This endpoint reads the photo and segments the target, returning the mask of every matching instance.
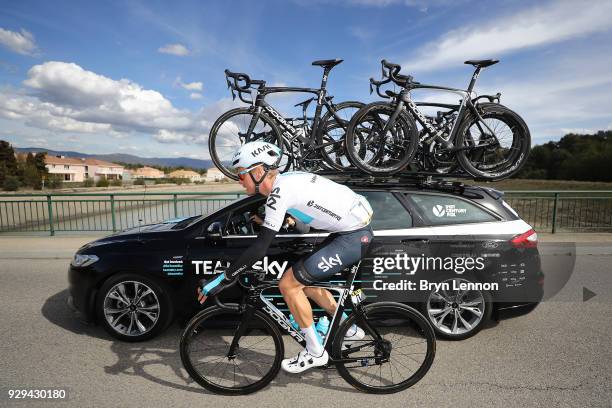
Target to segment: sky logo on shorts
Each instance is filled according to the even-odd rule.
[[[369,239],[367,235],[365,235],[361,237],[361,242],[365,244],[367,244],[369,241]]]
[[[322,262],[318,263],[317,267],[324,272],[326,272],[334,267],[342,264],[339,254],[337,254],[333,257],[326,258],[321,256]]]

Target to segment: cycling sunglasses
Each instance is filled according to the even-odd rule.
[[[248,173],[258,167],[262,166],[262,164],[261,163],[249,168],[238,172],[238,176],[241,182],[242,181],[243,181]]]

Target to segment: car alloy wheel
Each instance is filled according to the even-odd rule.
[[[116,284],[107,292],[103,302],[103,310],[105,319],[113,330],[122,335],[127,336],[140,336],[148,332],[154,327],[158,320],[160,315],[160,303],[153,289],[142,282],[132,281],[121,281]]]
[[[482,292],[478,290],[453,290],[452,287],[457,287],[461,283],[471,283],[467,280],[462,278],[452,278],[441,281],[449,286],[448,290],[443,289],[431,291],[426,301],[426,312],[429,319],[437,332],[448,338],[464,338],[474,334],[480,327],[490,307],[487,303]]]

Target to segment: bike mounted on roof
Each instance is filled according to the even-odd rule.
[[[370,80],[370,93],[375,87],[378,95],[391,101],[379,101],[367,105],[352,101],[334,104],[326,89],[328,75],[332,68],[343,61],[337,59],[312,62],[324,69],[321,88],[267,87],[265,81],[251,79],[247,74],[225,71],[227,83],[235,99],[235,91],[241,100],[253,106],[233,109],[222,115],[212,126],[209,139],[210,155],[216,166],[227,176],[233,179],[238,178],[229,161],[241,145],[250,141],[261,140],[276,144],[284,151],[278,166],[281,172],[294,169],[333,175],[357,170],[367,175],[384,177],[399,173],[404,177],[469,178],[489,181],[507,178],[519,172],[527,160],[531,141],[528,127],[519,115],[499,103],[501,94],[473,96],[473,90],[478,76],[483,68],[496,64],[499,60],[474,60],[465,62],[474,66],[475,70],[467,90],[424,84],[414,81],[412,76],[400,74],[401,66],[382,60],[382,81]],[[282,92],[308,92],[317,95],[294,106],[302,106],[303,114],[301,118],[285,118],[265,100],[267,94]],[[417,89],[427,89],[453,93],[462,95],[458,105],[440,103],[412,101],[410,92]],[[419,110],[419,106],[445,109],[434,116],[426,116]],[[381,86],[391,83],[401,88],[399,92],[388,90],[381,92]],[[317,103],[314,117],[308,117],[307,108],[315,99]]]
[[[474,85],[482,69],[498,62],[498,60],[476,60],[464,62],[474,66],[475,70],[467,90],[422,84],[413,80],[413,76],[400,74],[401,66],[382,60],[382,81],[370,80],[370,92],[375,87],[378,95],[391,101],[380,101],[366,105],[352,117],[346,137],[346,150],[351,163],[367,174],[379,176],[391,175],[409,168],[413,174],[428,173],[433,175],[466,176],[484,180],[497,180],[509,177],[517,173],[525,163],[530,149],[530,134],[527,126],[520,116],[499,103],[500,94],[472,97]],[[428,89],[456,93],[463,96],[459,105],[432,103],[416,103],[411,100],[410,92],[417,89]],[[448,109],[434,117],[425,116],[417,106],[427,106]],[[400,92],[386,91],[381,93],[381,85],[392,83],[400,87]],[[417,122],[422,127],[419,132]]]
[[[294,168],[315,172],[323,170],[340,170],[348,163],[344,147],[344,135],[353,114],[365,104],[354,101],[334,103],[333,96],[327,96],[327,82],[330,71],[344,60],[342,59],[313,61],[312,65],[324,68],[320,88],[284,87],[268,87],[265,81],[252,79],[246,74],[225,70],[226,80],[234,99],[237,92],[239,99],[252,106],[233,109],[225,113],[215,121],[211,129],[209,139],[209,151],[214,164],[228,177],[237,180],[236,172],[231,167],[230,160],[239,147],[245,143],[257,140],[267,141],[280,147],[284,153],[278,165],[281,172]],[[286,118],[264,100],[268,94],[288,92],[312,93],[316,95],[294,106],[302,108],[303,114],[301,118]],[[307,110],[310,104],[316,100],[316,108],[313,117],[308,117]],[[251,100],[247,99],[247,95],[251,95]]]

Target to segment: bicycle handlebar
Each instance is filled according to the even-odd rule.
[[[381,68],[383,80],[378,81],[373,78],[370,78],[370,93],[373,93],[373,87],[375,85],[377,94],[383,98],[391,98],[398,95],[388,91],[383,94],[380,91],[380,86],[392,81],[399,86],[403,88],[408,88],[412,84],[419,84],[413,81],[413,77],[409,75],[403,75],[399,74],[401,67],[399,64],[395,64],[383,59],[381,62]]]
[[[251,94],[251,87],[255,86],[259,89],[265,87],[266,82],[262,80],[252,80],[247,74],[243,73],[238,73],[232,72],[227,69],[223,72],[225,72],[227,84],[231,91],[233,99],[235,99],[234,91],[238,92],[240,98],[243,102],[248,103],[252,103],[252,101],[244,99],[243,94]],[[242,81],[245,84],[241,84]]]
[[[373,84],[376,88],[376,93],[381,97],[387,99],[389,98],[389,96],[383,95],[380,91],[380,87],[385,84],[391,82],[391,79],[389,78],[385,80],[379,81],[375,80],[374,78],[370,78],[370,95],[373,91]]]

